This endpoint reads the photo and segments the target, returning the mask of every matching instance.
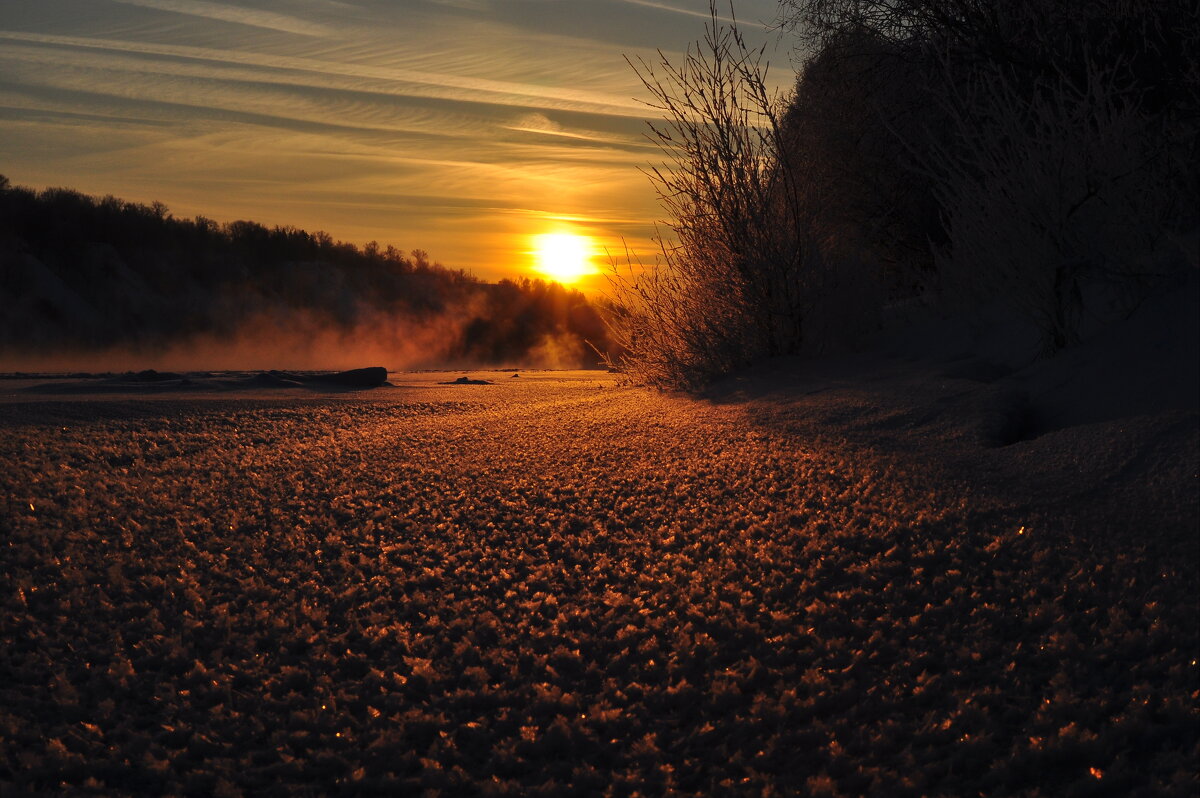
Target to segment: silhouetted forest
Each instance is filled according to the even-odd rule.
[[[1194,269],[1200,189],[1200,23],[1196,3],[1185,0],[1020,0],[995,4],[966,0],[780,0],[780,23],[799,37],[801,66],[792,94],[778,98],[767,89],[764,51],[748,47],[736,26],[720,21],[725,4],[712,0],[706,36],[682,57],[633,64],[664,121],[651,125],[665,161],[650,172],[669,220],[659,269],[631,276],[618,291],[613,337],[626,347],[619,365],[646,384],[692,388],[766,357],[854,349],[877,334],[898,309],[1002,319],[1037,339],[1034,355],[1053,356],[1127,317],[1150,293],[1167,291]]]
[[[404,252],[372,243],[362,247],[334,240],[329,234],[239,220],[223,225],[203,217],[176,219],[162,203],[139,204],[108,196],[98,199],[62,187],[39,191],[13,186],[0,175],[0,363],[36,363],[39,356],[114,352],[150,355],[175,349],[212,363],[212,352],[260,352],[264,358],[286,357],[279,367],[339,367],[378,357],[389,367],[488,364],[560,366],[594,366],[598,360],[589,343],[602,350],[607,346],[604,325],[584,294],[555,283],[525,279],[490,283],[430,261],[423,251]],[[214,358],[230,368],[229,359]]]

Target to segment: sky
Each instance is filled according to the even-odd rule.
[[[537,263],[533,239],[541,233],[590,235],[597,249],[622,250],[622,242],[652,258],[654,223],[662,214],[643,168],[663,160],[645,136],[649,96],[624,58],[654,58],[657,49],[673,60],[703,34],[708,0],[0,0],[0,171],[17,186],[59,186],[141,202],[162,201],[178,217],[201,215],[223,222],[241,219],[326,231],[340,240],[426,250],[434,260],[490,280],[530,273]],[[739,0],[735,9],[750,40],[767,43],[773,81],[791,83],[790,48],[767,24],[775,20],[776,0]]]

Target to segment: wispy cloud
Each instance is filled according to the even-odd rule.
[[[708,20],[712,18],[710,12],[687,8],[683,8],[654,0],[621,0],[625,3],[689,16]],[[768,24],[762,21],[758,21],[748,18],[744,19],[723,15],[718,12],[717,19],[727,23],[735,23],[745,26],[752,27],[769,28]],[[725,3],[719,3],[718,9],[729,6]]]
[[[530,113],[502,127],[510,131],[596,143],[615,145],[625,148],[646,149],[655,147],[647,141],[587,130],[569,129],[540,113]]]
[[[488,0],[431,0],[434,4],[472,11],[483,11],[489,8],[491,4]]]
[[[282,32],[310,36],[327,36],[333,32],[330,27],[285,14],[204,0],[111,0],[117,3],[141,7]]]
[[[76,48],[199,60],[222,64],[231,64],[387,81],[393,84],[407,84],[407,88],[396,92],[460,101],[605,114],[640,118],[645,115],[646,106],[633,100],[594,91],[457,75],[448,73],[262,53],[181,45],[154,44],[141,42],[0,30],[0,39]]]
[[[235,119],[288,129],[301,125],[334,130],[385,133],[421,133],[446,138],[469,138],[485,134],[490,126],[478,117],[447,107],[422,107],[422,100],[356,86],[360,82],[329,80],[310,74],[230,66],[217,70],[203,62],[147,59],[123,53],[108,53],[102,61],[81,51],[32,48],[18,51],[14,48],[7,51],[20,59],[0,59],[0,64],[11,72],[23,72],[26,95],[36,108],[55,100],[68,111],[88,105],[95,105],[94,113],[127,105],[142,116],[156,115],[163,120]]]

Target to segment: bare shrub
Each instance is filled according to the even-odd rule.
[[[662,56],[656,65],[642,60],[632,64],[651,96],[649,106],[664,115],[664,124],[652,124],[650,138],[659,145],[669,162],[648,171],[668,218],[671,241],[660,236],[661,254],[654,267],[613,274],[612,336],[625,348],[618,367],[642,382],[656,386],[689,388],[761,357],[793,353],[802,345],[814,254],[808,245],[795,170],[790,165],[780,116],[787,104],[767,89],[764,49],[750,49],[736,25],[719,23],[714,0],[703,41],[690,48],[679,65]]]

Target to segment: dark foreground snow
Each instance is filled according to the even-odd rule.
[[[1197,418],[1188,409],[1066,426],[1039,422],[1026,401],[976,362],[934,367],[892,362],[856,367],[853,362],[788,380],[765,374],[720,386],[706,399],[685,399],[618,387],[606,374],[522,374],[523,379],[440,386],[446,375],[390,375],[391,388],[325,395],[301,388],[204,394],[30,394],[14,381],[0,391],[0,792],[182,794],[498,794],[1195,795],[1200,746],[1196,539]]]

